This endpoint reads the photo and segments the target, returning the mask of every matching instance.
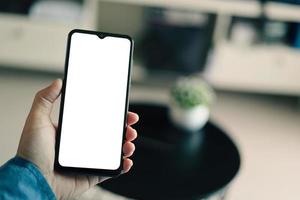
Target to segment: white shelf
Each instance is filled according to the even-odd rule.
[[[271,19],[282,21],[299,22],[300,22],[300,6],[298,5],[294,5],[282,3],[268,3],[265,9],[266,9],[267,18],[268,17]]]
[[[299,59],[300,55],[300,51],[292,48],[280,46],[269,46],[265,45],[249,47],[244,47],[238,46],[228,43],[219,44],[214,51],[211,62],[207,67],[205,74],[206,79],[215,87],[220,89],[242,91],[260,92],[267,93],[293,95],[300,95],[300,64]]]
[[[70,23],[53,21],[42,19],[33,19],[26,15],[8,14],[0,13],[0,39],[1,43],[0,48],[0,65],[7,67],[15,67],[34,70],[56,72],[62,73],[64,69],[65,53],[67,35],[73,28],[79,28],[96,29],[97,23],[97,6],[99,2],[96,0],[84,0],[82,8],[82,19],[74,24]]]
[[[203,12],[214,13],[222,15],[228,15],[246,17],[254,18],[255,17],[259,17],[261,13],[261,9],[260,5],[257,1],[235,0],[97,0],[99,1],[109,3],[115,3],[136,5],[140,6],[159,7],[175,9],[190,10]],[[300,6],[281,3],[271,2],[267,3],[265,9],[267,17],[274,20],[278,20],[296,22],[300,22]]]
[[[0,14],[0,28],[1,26],[0,37],[1,44],[0,51],[0,64],[3,66],[9,66],[22,67],[50,71],[63,71],[64,60],[66,40],[66,37],[69,31],[75,26],[58,23],[49,22],[45,21],[33,20],[23,16],[6,14]]]

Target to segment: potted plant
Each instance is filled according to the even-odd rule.
[[[215,97],[215,93],[209,85],[199,77],[184,77],[177,80],[171,89],[171,93],[170,95],[171,99],[170,106],[170,117],[174,124],[189,131],[196,131],[201,129],[205,125],[209,118],[209,108]]]

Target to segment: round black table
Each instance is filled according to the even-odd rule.
[[[130,105],[130,110],[138,113],[140,117],[139,123],[133,127],[137,129],[139,136],[135,142],[136,146],[136,150],[133,157],[134,165],[131,171],[128,173],[104,182],[100,186],[105,189],[119,195],[134,199],[151,200],[155,199],[174,200],[178,199],[183,200],[208,198],[215,195],[223,199],[228,185],[238,172],[240,164],[240,157],[237,148],[231,139],[219,128],[211,122],[208,122],[204,128],[200,131],[192,133],[180,129],[175,126],[169,121],[168,112],[168,108],[162,105],[144,104],[138,104]]]

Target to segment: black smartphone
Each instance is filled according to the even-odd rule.
[[[65,66],[65,72],[62,91],[56,147],[55,169],[60,170],[78,173],[103,175],[112,176],[120,174],[122,167],[122,147],[126,130],[126,126],[128,103],[128,97],[130,81],[130,73],[133,48],[133,40],[127,35],[81,30],[76,29],[71,31],[68,36]]]

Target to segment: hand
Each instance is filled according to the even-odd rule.
[[[97,176],[75,175],[73,176],[60,173],[54,171],[55,147],[56,127],[51,120],[50,116],[54,102],[59,97],[62,86],[62,81],[58,79],[54,81],[51,85],[37,93],[34,100],[32,107],[25,124],[22,134],[17,153],[17,155],[37,165],[45,177],[58,199],[68,199],[76,196],[84,192],[107,178]],[[133,164],[132,160],[127,158],[133,154],[135,147],[132,141],[137,137],[137,133],[130,125],[135,124],[138,120],[138,115],[129,111],[127,124],[126,141],[123,146],[124,159],[123,166],[123,174],[129,171]]]

